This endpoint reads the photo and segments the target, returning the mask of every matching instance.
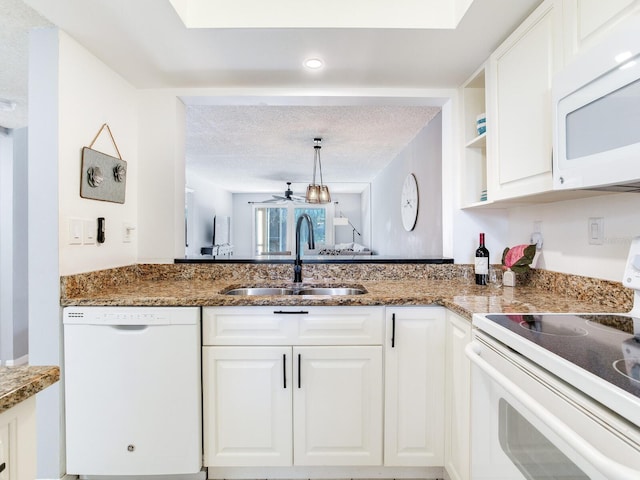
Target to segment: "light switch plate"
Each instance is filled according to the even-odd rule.
[[[92,220],[83,220],[83,231],[84,229],[83,238],[83,244],[87,245],[96,244],[96,237],[97,229],[96,222]]]
[[[80,219],[70,218],[68,221],[68,245],[81,245],[83,240],[83,221]]]
[[[132,242],[133,232],[135,230],[135,226],[132,224],[128,222],[123,222],[122,227],[122,242],[125,243],[130,243]]]

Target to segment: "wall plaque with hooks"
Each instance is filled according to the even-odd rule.
[[[89,146],[82,149],[81,183],[80,190],[80,197],[85,198],[120,203],[125,203],[127,164],[122,158],[109,126],[105,122]],[[118,158],[106,154],[91,148],[105,128],[106,128],[115,148]]]

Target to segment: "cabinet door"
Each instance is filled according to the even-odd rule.
[[[493,164],[489,170],[493,199],[504,199],[539,193],[552,190],[552,167],[551,84],[553,75],[561,65],[560,33],[561,9],[557,4],[557,0],[546,0],[490,57],[489,83],[490,87],[489,115],[494,126],[493,137],[496,141],[490,148],[489,158]]]
[[[382,465],[382,346],[364,346],[340,347],[294,347],[294,374],[296,384],[294,390],[294,464],[331,466]]]
[[[205,466],[290,466],[292,461],[291,414],[292,408],[291,347],[203,347],[203,409]]]
[[[563,29],[565,33],[565,50],[568,60],[574,55],[582,52],[593,46],[617,25],[621,21],[640,10],[640,0],[564,0],[564,14]]]
[[[471,325],[469,321],[447,310],[446,333],[446,410],[445,419],[446,423],[445,434],[445,467],[452,480],[468,480],[470,476],[469,464],[470,458],[470,442],[469,438],[470,424],[470,362],[466,356],[464,350],[466,346],[471,340]]]
[[[385,466],[443,466],[444,421],[444,309],[436,307],[408,307],[388,309],[386,315],[387,328],[385,352]]]

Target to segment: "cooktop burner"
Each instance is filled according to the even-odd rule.
[[[544,335],[562,336],[566,337],[583,336],[588,334],[586,329],[575,326],[571,327],[567,327],[549,322],[541,322],[539,316],[531,315],[525,315],[524,320],[520,322],[520,326],[525,329]]]
[[[560,357],[635,396],[640,398],[640,319],[623,315],[595,314],[499,314],[486,316],[487,319],[505,328],[511,332]],[[508,345],[517,350],[518,345]]]

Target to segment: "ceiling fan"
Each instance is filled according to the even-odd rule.
[[[261,203],[275,203],[283,201],[305,202],[305,198],[299,196],[293,195],[293,192],[290,187],[291,182],[287,182],[287,188],[284,193],[284,195],[272,195],[273,199],[267,200]]]

